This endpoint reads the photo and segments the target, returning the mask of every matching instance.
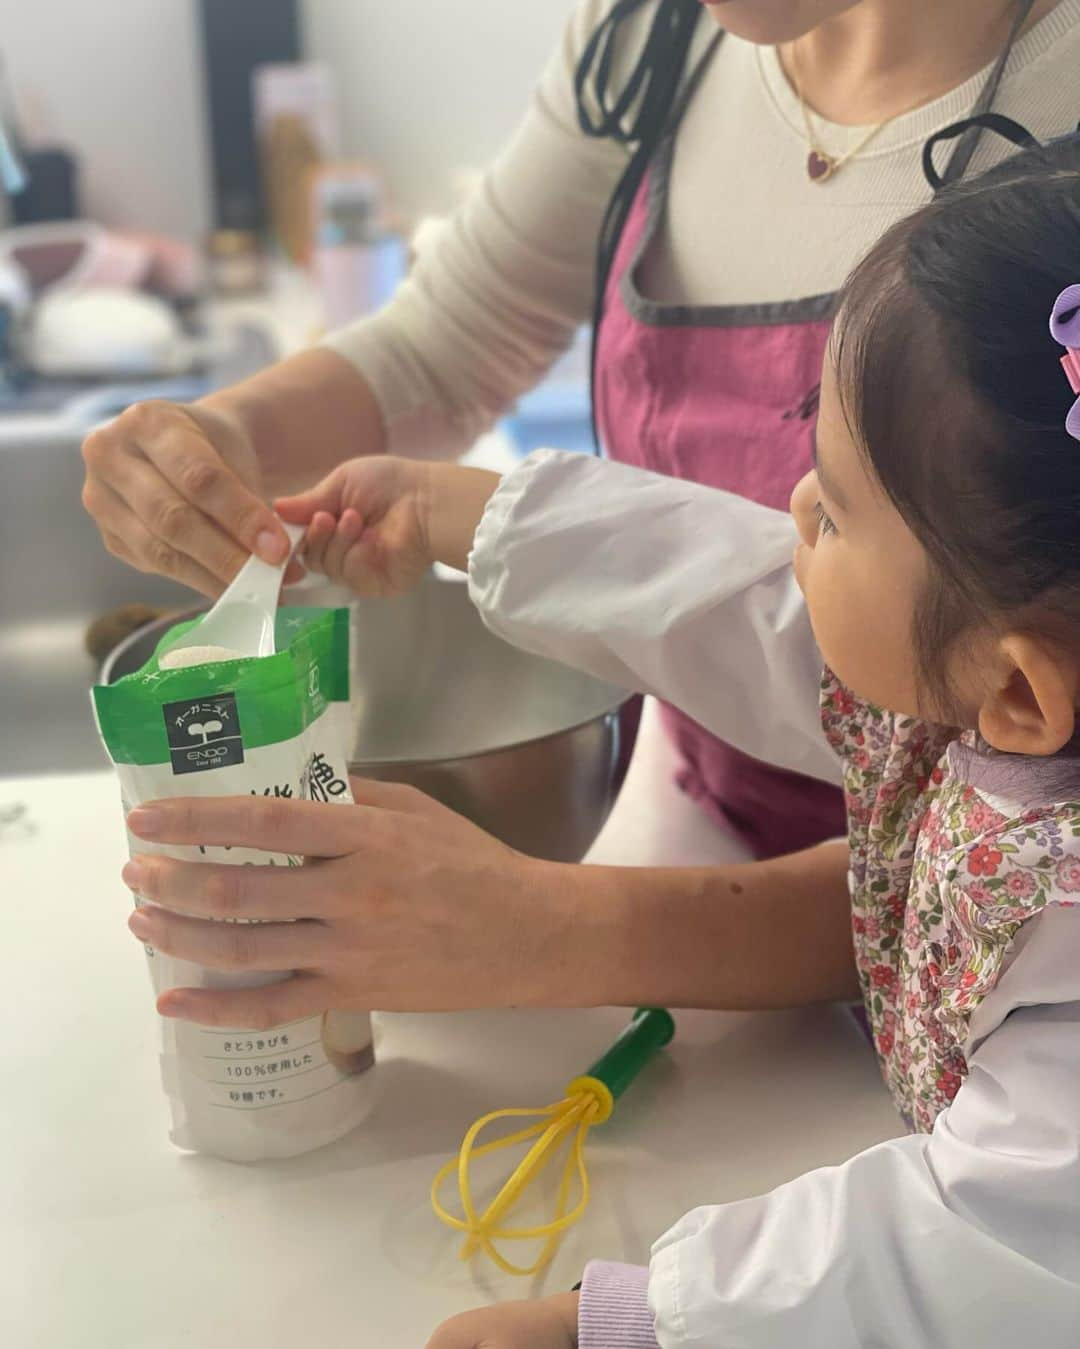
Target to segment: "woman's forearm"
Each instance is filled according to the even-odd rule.
[[[618,1005],[650,1005],[738,1010],[777,1008],[859,997],[852,945],[845,842],[836,841],[778,859],[713,868],[563,868],[565,914],[574,928],[575,959],[556,962],[550,974],[556,985],[572,970],[576,983],[586,978],[591,1002]],[[574,1000],[569,989],[550,987],[546,999],[558,1005]]]
[[[385,452],[387,440],[380,409],[371,387],[356,368],[336,352],[323,348],[314,348],[295,355],[201,401],[206,407],[239,421],[250,437],[260,464],[263,491],[269,498],[304,490],[348,458]]]

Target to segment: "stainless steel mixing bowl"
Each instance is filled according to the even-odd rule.
[[[464,583],[431,577],[404,599],[355,602],[352,647],[355,737],[349,766],[357,775],[413,784],[517,849],[553,861],[578,861],[583,857],[609,814],[616,790],[619,711],[626,693],[550,661],[518,651],[490,633],[472,607]],[[117,647],[105,664],[101,679],[109,683],[142,667],[173,618],[147,625]]]

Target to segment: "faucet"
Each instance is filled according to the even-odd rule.
[[[17,124],[5,63],[0,57],[0,189],[9,198],[23,191],[28,185],[29,179],[20,156],[16,148],[17,132],[12,130]]]
[[[0,185],[9,197],[22,192],[27,185],[28,179],[21,160],[14,147],[6,128],[0,120]]]
[[[0,198],[9,200],[27,187],[29,180],[21,159],[13,144],[2,117],[0,117]],[[20,380],[14,349],[14,340],[13,336],[15,320],[12,307],[7,297],[3,295],[0,299],[0,389],[10,389],[17,386]]]

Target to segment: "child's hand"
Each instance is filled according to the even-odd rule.
[[[367,596],[389,596],[409,590],[433,563],[426,532],[427,489],[426,484],[427,464],[383,456],[375,456],[347,461],[308,492],[274,502],[278,514],[288,523],[308,525],[300,556],[308,568]]]
[[[577,1326],[578,1293],[570,1293],[540,1300],[510,1303],[463,1314],[443,1324],[429,1342],[427,1349],[576,1349],[578,1342]]]
[[[436,560],[464,570],[481,515],[500,478],[495,474],[455,465],[431,464],[385,456],[374,456],[348,461],[308,492],[276,501],[275,507],[284,521],[308,526],[301,557],[309,568],[366,596],[390,596],[409,590]]]

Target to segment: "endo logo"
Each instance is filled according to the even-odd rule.
[[[173,774],[177,775],[225,767],[244,762],[244,749],[234,693],[221,693],[206,699],[166,704],[163,708]]]

